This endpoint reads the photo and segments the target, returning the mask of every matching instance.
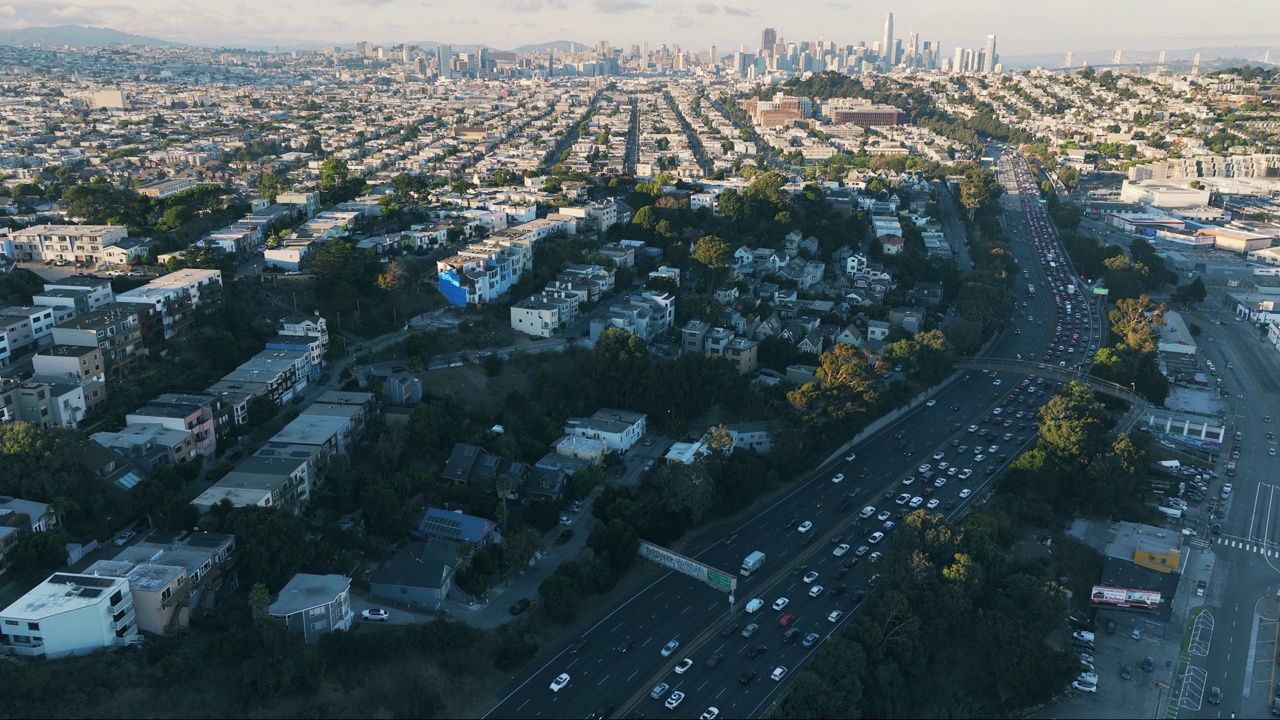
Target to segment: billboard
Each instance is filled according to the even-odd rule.
[[[1162,596],[1160,592],[1156,591],[1122,588],[1109,586],[1094,586],[1091,595],[1091,601],[1095,604],[1105,604],[1120,607],[1135,607],[1149,609],[1157,609],[1162,602]]]
[[[1096,287],[1091,291],[1096,295],[1100,295],[1105,296],[1109,295],[1109,289],[1102,287]]]
[[[737,575],[721,571],[674,552],[641,540],[638,555],[696,579],[713,587],[732,594],[736,590]]]

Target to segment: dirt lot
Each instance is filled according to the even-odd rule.
[[[452,397],[470,413],[481,415],[494,415],[502,409],[509,393],[513,391],[527,394],[532,386],[532,377],[543,365],[536,360],[516,358],[505,362],[501,373],[496,377],[488,377],[482,365],[469,363],[461,367],[454,367],[435,370],[422,374],[425,386],[433,392]]]

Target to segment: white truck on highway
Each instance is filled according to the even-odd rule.
[[[749,576],[763,565],[766,555],[760,551],[754,551],[745,558],[741,566],[740,574],[745,577]]]

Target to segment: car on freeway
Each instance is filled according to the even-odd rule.
[[[677,674],[684,674],[693,664],[693,660],[689,658],[685,658],[678,663],[674,668],[674,672]]]
[[[929,464],[923,464],[918,467],[918,472],[922,474],[930,471],[933,467]]]
[[[886,510],[887,511],[881,511],[877,516],[877,521],[887,521],[891,516],[891,512]]]
[[[965,488],[960,491],[959,498],[965,498],[969,497],[972,493],[971,489]]]
[[[566,673],[561,673],[550,683],[550,689],[554,692],[558,692],[570,682],[570,676]]]
[[[755,623],[751,623],[746,626],[741,632],[742,637],[749,638],[756,633],[759,629],[759,625]]]
[[[662,657],[668,657],[673,654],[675,650],[679,647],[679,642],[673,639],[665,645],[661,652]]]
[[[810,584],[814,582],[818,577],[819,573],[815,571],[810,571],[803,577],[802,581],[806,584]]]
[[[885,538],[884,533],[880,532],[875,532],[868,538],[868,542],[872,544],[878,543]]]
[[[720,633],[722,637],[727,637],[738,631],[739,627],[738,623],[728,623],[723,626]]]
[[[914,508],[918,508],[922,505],[924,501],[923,497],[919,496],[916,496],[911,498],[910,502],[908,503],[910,507]]]
[[[864,556],[870,550],[868,546],[864,545],[859,547],[855,550],[855,554],[858,558]]]
[[[936,400],[932,399],[926,402],[926,407],[932,407],[936,405]]]
[[[878,561],[883,554],[879,552],[874,552],[869,556],[868,560],[873,563]]]
[[[670,710],[673,710],[678,707],[685,698],[685,694],[680,691],[674,691],[665,703],[665,707]]]
[[[837,484],[843,481],[845,477],[843,473],[836,473],[832,478],[832,482]]]
[[[936,509],[940,505],[940,501],[936,498],[931,498],[926,504],[926,509]]]
[[[912,497],[910,493],[903,493],[896,498],[896,503],[900,505],[904,505],[911,501]]]
[[[776,681],[780,681],[788,672],[786,667],[782,666],[778,666],[773,669],[770,676],[772,680]]]
[[[850,545],[842,543],[836,547],[833,551],[833,555],[836,557],[841,557],[845,555],[850,549]]]
[[[817,632],[812,632],[805,636],[802,642],[803,647],[808,648],[813,646],[819,640],[820,636]]]
[[[759,674],[754,670],[749,669],[739,676],[738,683],[745,685],[749,684],[755,681]]]
[[[932,459],[937,460],[941,460],[945,455],[945,451],[937,451],[932,455]]]
[[[651,698],[658,699],[665,695],[670,688],[669,684],[664,682],[660,682],[651,690],[650,695]]]
[[[815,585],[810,588],[809,593],[808,593],[810,597],[819,597],[822,593],[824,589],[822,585]]]
[[[834,623],[838,622],[843,616],[843,612],[839,610],[833,610],[827,617],[828,621]]]
[[[805,533],[809,532],[812,528],[812,523],[809,521],[804,521],[799,525],[797,529],[799,533]]]
[[[389,613],[387,610],[380,608],[368,608],[370,609],[363,610],[361,614],[362,618],[366,620],[383,622],[389,620]]]
[[[781,616],[778,621],[778,624],[783,627],[787,627],[795,620],[794,615],[788,613]]]
[[[747,653],[748,659],[756,659],[766,652],[768,648],[764,645],[754,645]]]
[[[780,597],[773,603],[772,608],[773,610],[778,611],[783,610],[789,603],[789,599],[785,597]]]
[[[850,454],[845,457],[845,460],[850,462],[855,460],[856,458],[856,453],[852,452]]]

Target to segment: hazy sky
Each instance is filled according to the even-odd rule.
[[[16,28],[66,24],[94,25],[191,44],[253,45],[313,41],[349,44],[362,40],[381,43],[424,40],[486,44],[500,49],[559,39],[590,43],[603,39],[623,47],[648,40],[654,49],[665,42],[701,49],[714,43],[725,52],[745,43],[756,48],[763,27],[774,27],[785,41],[828,39],[841,44],[878,40],[887,10],[895,13],[895,38],[914,31],[924,40],[940,40],[946,53],[956,46],[981,47],[988,32],[997,34],[1001,54],[1123,49],[1148,50],[1240,45],[1280,47],[1280,4],[1275,0],[1027,0],[713,0],[205,0],[80,0],[71,3],[58,0],[0,0],[0,27]]]

